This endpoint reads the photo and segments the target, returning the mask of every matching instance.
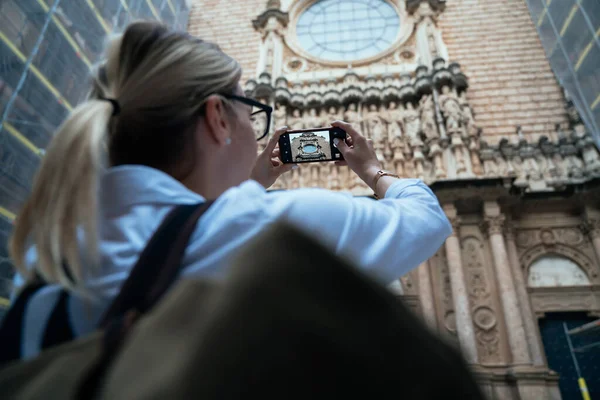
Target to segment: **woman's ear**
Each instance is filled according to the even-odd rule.
[[[209,138],[219,145],[226,145],[231,136],[230,117],[221,98],[215,95],[211,95],[205,102],[205,117],[206,130]]]

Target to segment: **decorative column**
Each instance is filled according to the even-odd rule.
[[[435,0],[424,1],[422,0],[409,0],[407,3],[407,9],[410,14],[414,14],[417,23],[416,28],[416,42],[421,64],[431,68],[433,60],[438,57],[448,58],[448,53],[440,31],[437,27],[435,23],[439,15],[443,10],[445,5],[445,1]]]
[[[418,274],[419,296],[423,317],[429,327],[435,330],[437,326],[435,308],[433,296],[430,269],[428,261],[424,261],[417,269]]]
[[[533,364],[535,366],[544,366],[544,359],[542,351],[541,340],[538,334],[538,328],[536,324],[537,319],[532,312],[529,295],[527,291],[527,283],[524,278],[520,265],[516,245],[513,226],[508,222],[505,229],[507,250],[517,295],[522,313],[525,331]]]
[[[464,356],[468,363],[473,364],[477,364],[477,350],[473,325],[468,296],[465,282],[461,252],[459,237],[460,219],[457,215],[457,210],[453,204],[446,204],[443,208],[453,227],[452,235],[446,239],[445,245],[446,255],[450,278],[452,294],[454,305],[457,331],[459,342]]]
[[[484,220],[483,227],[488,234],[494,261],[496,279],[498,284],[499,295],[502,303],[507,330],[508,339],[512,355],[513,364],[531,364],[531,359],[529,352],[523,321],[511,272],[510,264],[503,235],[504,216],[500,212],[500,206],[495,202],[486,202],[484,205]]]
[[[269,0],[265,11],[252,21],[254,27],[261,35],[261,42],[257,67],[257,76],[260,76],[263,72],[267,72],[275,81],[282,73],[283,51],[283,39],[289,19],[288,13],[280,11],[281,3],[279,0]]]

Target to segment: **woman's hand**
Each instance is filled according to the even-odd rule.
[[[295,164],[284,164],[280,158],[280,152],[278,146],[279,136],[287,131],[287,127],[282,127],[277,129],[264,150],[258,157],[250,178],[258,182],[267,189],[274,184],[278,177],[284,173],[289,171],[295,167]]]
[[[374,149],[372,140],[366,138],[353,128],[351,124],[341,121],[334,121],[331,125],[345,130],[347,134],[346,140],[334,139],[334,144],[342,154],[345,160],[338,164],[347,164],[367,185],[371,187],[374,179],[378,171],[382,169],[380,161],[378,160]]]

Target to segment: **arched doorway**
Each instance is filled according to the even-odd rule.
[[[600,397],[600,348],[592,348],[582,351],[577,350],[599,340],[597,335],[583,336],[570,336],[572,348],[569,344],[566,331],[573,329],[597,319],[588,315],[585,309],[562,312],[558,309],[554,312],[546,312],[539,322],[541,336],[549,367],[558,373],[560,378],[559,383],[561,394],[563,400],[582,399],[578,383],[579,374],[585,379],[591,398]],[[555,287],[557,291],[564,289],[580,287],[584,289],[591,285],[589,277],[581,267],[570,259],[560,255],[544,255],[536,260],[529,268],[528,275],[528,286],[533,289],[550,290]]]

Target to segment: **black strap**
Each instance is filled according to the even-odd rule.
[[[104,315],[100,320],[99,327],[104,329],[103,348],[100,358],[87,373],[77,390],[75,398],[80,399],[88,399],[92,398],[100,386],[108,368],[119,349],[132,324],[131,313],[143,314],[159,301],[161,297],[176,279],[181,268],[182,260],[190,237],[200,217],[206,212],[213,202],[210,201],[202,204],[178,206],[168,215],[152,237],[122,287],[120,292]]]
[[[36,281],[28,285],[23,289],[4,317],[2,323],[0,330],[0,365],[20,358],[22,346],[22,336],[23,322],[27,305],[29,301],[37,291],[43,287],[44,283],[40,281]]]
[[[68,309],[68,305],[69,293],[65,290],[61,290],[58,301],[47,322],[43,337],[42,339],[41,348],[44,349],[51,347],[73,340],[75,336],[70,323]]]
[[[167,290],[178,276],[189,239],[200,217],[206,212],[213,202],[209,201],[199,204],[177,206],[170,212],[149,241],[122,287],[119,293],[101,319],[99,325],[102,329],[107,326],[112,319],[121,317],[132,310],[142,314],[149,310]]]

